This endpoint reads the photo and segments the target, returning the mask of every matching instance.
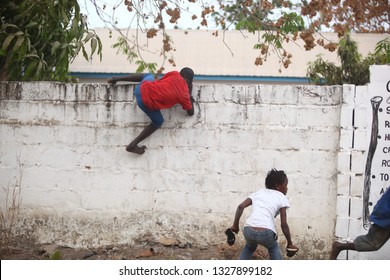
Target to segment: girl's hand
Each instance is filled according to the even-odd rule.
[[[234,233],[238,233],[239,232],[239,228],[238,227],[232,226],[231,229]]]
[[[300,249],[296,246],[292,244],[288,245],[287,244],[286,251],[287,253],[285,254],[289,257],[293,257],[299,250]]]

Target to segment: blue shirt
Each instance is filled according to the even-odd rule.
[[[390,187],[388,187],[384,193],[377,202],[370,216],[370,221],[375,224],[381,227],[381,228],[388,229],[390,228]]]

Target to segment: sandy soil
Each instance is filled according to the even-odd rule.
[[[74,248],[63,246],[56,244],[40,244],[26,237],[21,236],[17,238],[10,244],[0,249],[0,259],[5,260],[46,260],[51,259],[74,260],[133,260],[137,259],[168,260],[233,260],[237,259],[242,249],[242,244],[235,244],[231,247],[226,243],[203,247],[197,247],[190,244],[179,244],[174,240],[160,240],[153,242],[145,242],[141,244],[129,245],[117,245],[113,244],[98,248]],[[253,259],[267,259],[268,257],[265,251],[260,248],[255,252]]]

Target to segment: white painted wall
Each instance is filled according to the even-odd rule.
[[[142,111],[137,107],[132,95],[133,85],[78,84],[1,82],[0,90],[0,186],[4,188],[19,184],[21,174],[22,206],[22,220],[17,229],[36,235],[41,242],[55,242],[76,247],[104,245],[114,243],[132,243],[142,240],[154,240],[160,237],[173,237],[184,243],[189,242],[201,245],[225,243],[224,230],[231,225],[236,207],[249,194],[264,186],[265,175],[270,168],[284,169],[289,177],[289,198],[291,206],[287,215],[294,242],[301,248],[299,259],[327,259],[335,233],[336,217],[340,220],[340,192],[345,186],[342,182],[350,172],[343,169],[353,151],[344,148],[351,134],[347,126],[350,111],[348,100],[354,90],[353,86],[338,87],[255,85],[250,86],[224,85],[197,85],[194,89],[197,113],[191,118],[179,107],[162,111],[166,121],[161,129],[157,131],[143,143],[149,148],[142,156],[127,153],[124,148],[148,122]],[[286,243],[280,231],[281,246]],[[249,208],[241,221],[242,226]],[[1,192],[1,200],[6,199]]]

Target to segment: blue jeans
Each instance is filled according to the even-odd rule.
[[[244,227],[243,232],[246,240],[246,244],[244,248],[239,257],[239,260],[250,260],[257,247],[259,244],[263,246],[268,249],[270,260],[281,260],[283,259],[281,254],[277,240],[277,235],[271,230],[263,230],[261,231],[252,229],[251,227]]]
[[[372,224],[367,234],[356,237],[354,241],[355,247],[356,250],[360,252],[376,251],[380,249],[390,238],[390,229],[385,229],[380,227],[375,224]]]
[[[151,120],[153,126],[158,128],[162,126],[164,119],[160,110],[151,110],[146,107],[142,101],[140,88],[142,83],[145,81],[153,81],[155,80],[153,75],[151,74],[146,74],[141,82],[135,87],[134,94],[135,95],[138,106]]]

